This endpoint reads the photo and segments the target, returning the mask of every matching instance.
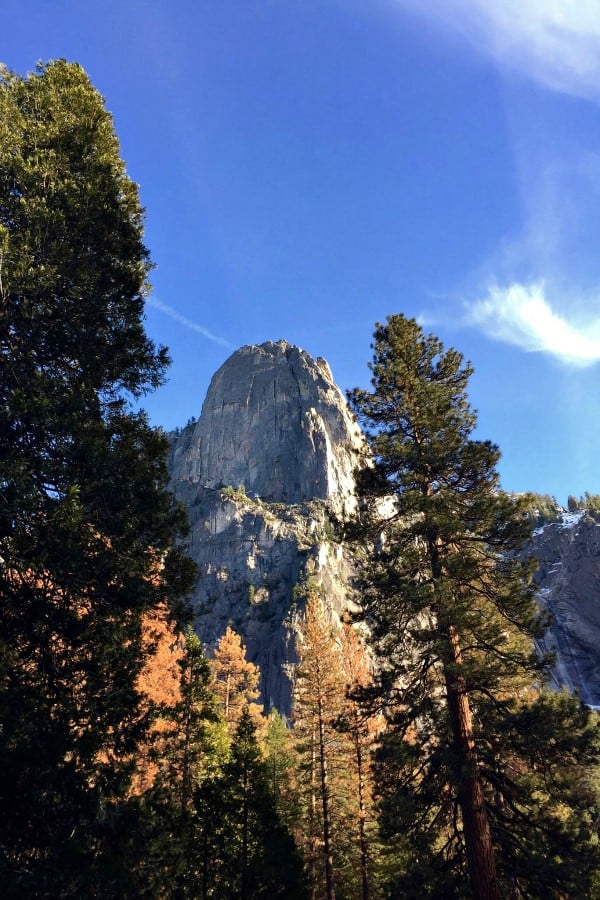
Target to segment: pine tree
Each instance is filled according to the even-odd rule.
[[[476,420],[465,390],[472,371],[456,350],[445,351],[439,339],[424,335],[417,322],[399,315],[376,327],[371,391],[354,390],[348,399],[365,431],[375,460],[358,479],[365,509],[358,532],[373,543],[364,571],[364,614],[370,626],[379,665],[379,692],[388,704],[389,727],[380,749],[378,772],[383,833],[404,858],[404,872],[398,874],[393,891],[408,896],[471,896],[480,900],[508,896],[584,894],[595,858],[589,839],[592,794],[581,775],[597,758],[597,735],[588,723],[589,713],[573,699],[531,689],[544,673],[531,643],[542,629],[530,576],[532,567],[518,556],[531,528],[521,502],[500,491],[496,466],[500,453],[492,443],[471,438]]]
[[[263,758],[256,736],[256,727],[247,708],[241,714],[233,739],[231,757],[217,778],[205,780],[197,790],[195,800],[197,815],[196,863],[197,875],[190,897],[249,900],[262,897],[301,900],[306,897],[306,892],[302,864],[290,833],[278,816],[275,797],[271,791],[268,767]]]
[[[359,700],[368,694],[373,684],[372,666],[362,639],[354,627],[347,620],[340,631],[342,663],[345,678],[346,696],[338,727],[348,734],[350,741],[349,753],[350,757],[349,768],[351,772],[350,793],[354,801],[351,819],[347,825],[347,832],[352,836],[359,851],[357,863],[353,868],[360,873],[359,891],[361,900],[367,900],[373,894],[374,870],[374,849],[376,842],[374,835],[375,815],[373,800],[373,784],[371,758],[377,738],[383,727],[383,716],[368,710]]]
[[[342,762],[341,769],[346,772],[346,737],[337,730],[336,725],[343,711],[345,699],[345,680],[342,665],[340,647],[333,625],[327,618],[322,601],[316,592],[311,592],[308,597],[298,645],[299,664],[297,669],[294,696],[294,727],[297,747],[303,758],[306,819],[306,845],[312,880],[316,886],[323,877],[327,900],[335,900],[337,871],[337,843],[342,834],[335,835],[335,820],[340,818],[335,801],[335,782],[338,775],[338,763]]]
[[[132,402],[160,384],[169,357],[147,339],[142,322],[149,260],[142,238],[142,215],[136,186],[127,178],[110,116],[81,67],[58,60],[23,78],[3,68],[0,74],[0,581],[0,875],[8,896],[126,895],[127,871],[117,871],[122,824],[131,825],[125,807],[136,749],[148,725],[136,683],[143,663],[142,616],[164,603],[173,611],[192,580],[192,567],[173,546],[175,535],[184,533],[185,520],[167,491],[166,438],[150,427],[143,412],[134,412]]]
[[[142,624],[142,648],[144,662],[137,681],[137,686],[152,723],[145,741],[138,746],[136,753],[136,771],[131,784],[131,792],[137,796],[149,790],[154,784],[161,767],[161,760],[164,744],[169,742],[176,727],[172,719],[173,711],[181,700],[181,665],[185,650],[185,641],[164,604],[144,616]]]
[[[199,638],[188,625],[185,635],[183,652],[178,655],[179,689],[174,702],[163,705],[151,754],[156,771],[153,782],[140,799],[150,825],[145,836],[146,873],[137,882],[144,891],[164,890],[166,886],[171,897],[195,897],[198,882],[197,837],[201,829],[194,800],[199,786],[220,776],[230,754],[230,742],[215,693],[208,661],[203,652]]]
[[[269,714],[264,742],[264,750],[266,766],[271,793],[274,797],[278,813],[281,820],[291,832],[297,830],[300,814],[299,790],[298,781],[298,759],[294,748],[292,731],[287,725],[279,712],[274,708]]]
[[[263,706],[257,702],[260,695],[258,687],[260,675],[258,667],[246,658],[246,649],[239,634],[228,626],[215,649],[210,665],[214,680],[214,689],[220,701],[225,721],[231,735],[234,734],[243,712],[247,709],[255,725],[259,727],[263,724]]]
[[[166,756],[167,770],[166,775],[171,785],[175,787],[178,805],[182,817],[186,816],[195,785],[201,777],[203,766],[210,767],[204,758],[211,752],[210,727],[218,722],[218,701],[213,689],[209,664],[198,637],[188,625],[185,636],[185,651],[180,661],[181,678],[180,683],[180,700],[167,713],[174,727]]]

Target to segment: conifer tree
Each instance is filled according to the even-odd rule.
[[[589,839],[593,798],[582,773],[597,759],[597,736],[578,700],[533,689],[544,673],[531,643],[542,627],[530,577],[531,566],[518,557],[530,527],[521,502],[500,491],[496,466],[500,454],[493,443],[472,439],[476,419],[465,392],[472,369],[455,349],[445,351],[439,339],[424,335],[417,322],[397,314],[375,329],[371,391],[355,389],[348,398],[366,433],[375,461],[360,474],[359,485],[365,507],[358,531],[372,548],[364,569],[363,601],[378,660],[379,697],[387,702],[389,724],[379,755],[379,786],[383,834],[404,856],[404,871],[398,871],[392,893],[407,896],[471,896],[480,900],[511,896],[585,896],[596,855]]]
[[[112,121],[100,97],[80,67],[58,60],[23,78],[3,68],[0,77],[0,575],[0,877],[9,897],[125,896],[128,872],[118,870],[121,827],[132,825],[124,808],[137,747],[147,725],[136,682],[143,664],[142,623],[144,614],[164,604],[172,611],[191,583],[192,567],[172,545],[186,524],[167,491],[166,438],[149,427],[145,413],[134,411],[132,402],[160,384],[169,357],[147,339],[142,322],[150,258],[142,240],[142,213],[136,187],[126,175]]]
[[[232,742],[231,757],[218,777],[203,781],[196,792],[197,830],[196,853],[197,881],[191,893],[192,897],[249,900],[261,897],[301,900],[307,896],[302,865],[291,834],[278,816],[275,797],[270,788],[268,767],[263,758],[256,736],[256,727],[247,708],[242,711]]]
[[[260,675],[258,667],[246,658],[246,649],[239,634],[228,626],[215,649],[210,665],[214,680],[214,689],[220,701],[225,721],[232,736],[246,707],[256,726],[260,727],[263,723],[263,706],[257,702],[260,695],[258,686]]]
[[[349,768],[352,775],[349,786],[350,797],[354,800],[351,809],[351,818],[347,825],[347,830],[354,838],[359,850],[358,861],[354,867],[360,875],[358,891],[362,900],[367,900],[373,894],[375,843],[374,833],[375,817],[373,798],[373,784],[371,758],[377,738],[383,727],[383,716],[368,711],[360,702],[360,697],[368,693],[373,684],[373,671],[364,643],[355,628],[346,620],[340,632],[342,665],[345,678],[346,696],[338,727],[347,733],[350,740],[349,753],[350,757]]]
[[[177,695],[161,705],[152,740],[141,764],[151,761],[153,777],[140,798],[140,805],[145,815],[142,832],[144,866],[137,879],[139,895],[165,895],[177,898],[196,897],[199,881],[198,845],[205,825],[199,821],[195,798],[203,783],[214,785],[219,779],[230,754],[230,740],[213,687],[210,669],[199,639],[189,625],[174,654],[179,675]],[[164,674],[169,676],[173,661],[167,658],[169,664]],[[214,818],[214,810],[209,814]]]
[[[342,748],[345,738],[335,727],[342,712],[345,699],[345,681],[341,661],[340,646],[331,622],[327,618],[321,599],[316,592],[311,591],[306,602],[305,615],[298,644],[299,665],[297,669],[294,696],[294,728],[297,746],[304,759],[306,805],[307,848],[312,880],[316,884],[324,877],[325,896],[330,900],[336,900],[336,836],[334,832],[335,809],[332,776],[335,780],[336,764],[344,755]]]
[[[168,716],[174,726],[167,755],[167,776],[171,784],[177,785],[178,804],[182,817],[186,816],[196,782],[200,779],[205,756],[210,753],[209,727],[218,721],[218,700],[213,690],[209,663],[202,649],[201,642],[189,625],[185,635],[185,651],[180,661],[181,678],[180,685],[181,696],[177,704],[168,711]]]
[[[142,624],[142,648],[144,663],[137,680],[137,686],[152,722],[146,738],[138,747],[136,753],[136,770],[130,789],[133,795],[139,796],[152,787],[159,773],[164,743],[168,743],[176,726],[171,720],[171,713],[181,700],[181,664],[184,654],[184,639],[164,604],[144,616]]]
[[[294,748],[292,731],[287,725],[279,712],[274,708],[269,714],[264,742],[264,749],[266,768],[269,780],[270,789],[275,799],[277,809],[280,819],[292,832],[297,828],[300,815],[300,810],[298,776],[298,759]]]

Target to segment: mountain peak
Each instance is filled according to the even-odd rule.
[[[194,596],[197,632],[207,647],[213,647],[231,623],[247,644],[249,658],[260,666],[262,695],[267,706],[274,705],[286,715],[290,712],[300,585],[311,582],[320,584],[333,615],[340,615],[348,605],[353,564],[343,544],[332,543],[333,519],[355,510],[354,473],[365,451],[364,440],[324,359],[313,359],[308,353],[283,340],[239,348],[212,378],[200,418],[174,437],[169,461],[173,486],[179,498],[187,504],[191,526],[189,550],[201,573]]]
[[[177,477],[199,482],[204,488],[215,489],[224,485],[243,485],[248,493],[276,502],[292,504],[314,499],[328,500],[341,507],[353,497],[353,472],[363,448],[362,438],[339,389],[334,382],[327,362],[320,358],[315,360],[305,351],[284,340],[245,346],[234,352],[213,377],[191,441],[180,466],[174,459]]]

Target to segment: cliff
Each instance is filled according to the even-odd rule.
[[[211,648],[230,623],[244,638],[250,659],[261,667],[263,699],[287,714],[291,699],[291,669],[295,661],[294,637],[299,603],[309,578],[322,586],[333,614],[338,616],[352,600],[348,584],[353,563],[345,548],[335,540],[335,521],[355,508],[353,472],[364,452],[364,442],[324,359],[314,360],[300,349],[282,341],[243,347],[231,356],[212,379],[199,420],[173,436],[169,464],[175,494],[187,504],[191,521],[189,552],[199,567],[200,577],[194,598],[197,630],[202,640]]]
[[[566,686],[572,691],[577,690],[583,701],[591,706],[600,707],[600,523],[584,510],[572,514],[564,513],[560,522],[543,526],[534,532],[531,550],[540,563],[535,577],[540,589],[538,595],[540,604],[552,614],[553,624],[540,646],[540,650],[554,652],[556,659],[553,674],[554,687]]]

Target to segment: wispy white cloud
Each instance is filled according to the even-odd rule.
[[[492,57],[501,67],[513,69],[553,90],[600,100],[600,5],[598,0],[446,0],[426,3],[421,0],[395,0],[398,5],[429,20],[447,32],[466,40],[478,51]]]
[[[154,297],[151,297],[146,300],[147,304],[159,310],[186,328],[199,334],[211,341],[227,348],[232,349],[233,345],[225,339],[214,334],[201,325],[191,320],[184,316],[171,306]]]
[[[423,328],[433,328],[444,322],[444,317],[427,312],[421,312],[416,316],[416,320],[419,326]]]
[[[577,366],[588,366],[600,361],[600,316],[597,312],[586,321],[571,322],[564,316],[554,311],[545,296],[544,285],[540,283],[529,285],[514,283],[506,287],[493,286],[489,288],[487,297],[476,302],[468,307],[465,324],[481,328],[489,337],[518,346],[528,351],[539,351],[551,355],[565,363]]]

